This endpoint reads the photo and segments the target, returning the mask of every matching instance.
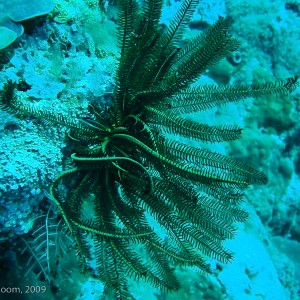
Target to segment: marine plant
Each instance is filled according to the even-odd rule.
[[[192,85],[208,68],[238,48],[239,42],[228,33],[231,22],[228,18],[220,18],[216,23],[184,45],[181,39],[199,0],[184,0],[174,18],[166,29],[162,29],[159,23],[163,4],[163,0],[145,0],[141,12],[137,0],[118,0],[118,43],[120,55],[114,90],[111,96],[112,105],[103,110],[100,103],[89,103],[89,118],[75,119],[54,114],[18,100],[18,83],[9,81],[5,85],[1,97],[1,107],[19,117],[33,116],[53,124],[58,124],[68,128],[68,136],[74,148],[71,165],[56,177],[50,187],[51,198],[56,204],[74,242],[82,272],[89,271],[91,259],[97,261],[94,276],[104,283],[106,291],[113,292],[116,299],[130,299],[128,288],[128,277],[144,280],[163,290],[178,290],[179,283],[174,273],[174,266],[192,266],[207,272],[212,271],[206,259],[210,257],[226,263],[233,259],[232,253],[224,247],[223,242],[234,237],[235,231],[234,222],[244,222],[247,218],[247,212],[240,208],[244,191],[250,184],[267,182],[267,176],[253,167],[202,147],[203,143],[216,143],[240,139],[242,131],[238,126],[215,126],[188,119],[186,115],[250,97],[256,98],[268,94],[291,93],[297,85],[297,77],[265,84],[224,86],[212,85]]]

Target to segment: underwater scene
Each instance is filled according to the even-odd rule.
[[[0,0],[0,299],[75,300],[113,299],[172,300],[300,300],[300,89],[299,85],[300,1],[262,0]]]

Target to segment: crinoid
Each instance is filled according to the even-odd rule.
[[[17,83],[7,82],[2,93],[1,107],[20,116],[30,115],[67,127],[75,147],[72,155],[73,165],[57,176],[50,188],[51,199],[56,203],[74,241],[82,271],[87,271],[90,258],[96,259],[97,267],[94,274],[104,283],[106,289],[114,292],[117,299],[130,299],[126,281],[130,276],[147,281],[160,289],[177,290],[179,284],[169,263],[178,266],[194,266],[209,272],[210,268],[206,261],[208,256],[223,262],[229,262],[233,257],[231,252],[224,248],[223,241],[234,237],[234,223],[246,221],[247,213],[239,208],[244,190],[250,183],[267,183],[267,177],[253,167],[200,147],[201,142],[217,143],[241,138],[241,129],[235,126],[213,126],[185,119],[183,114],[201,111],[250,97],[257,97],[268,94],[292,92],[297,85],[297,77],[261,85],[224,86],[210,85],[190,87],[208,68],[237,48],[239,44],[228,32],[231,21],[221,17],[215,24],[183,46],[180,42],[184,31],[197,5],[199,0],[185,0],[168,27],[163,31],[159,25],[163,0],[145,0],[141,12],[136,0],[118,0],[118,44],[120,48],[120,57],[112,99],[112,105],[105,114],[97,104],[89,105],[89,119],[82,120],[56,116],[49,112],[19,102],[14,92]],[[169,239],[162,238],[149,220],[156,220]],[[186,144],[188,139],[198,142],[199,147]]]

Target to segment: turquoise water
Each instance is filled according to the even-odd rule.
[[[206,145],[216,151],[250,163],[269,176],[269,184],[252,186],[246,191],[244,208],[249,212],[251,218],[244,224],[239,224],[236,238],[225,245],[236,254],[234,261],[228,265],[209,259],[214,271],[212,275],[204,275],[191,268],[177,268],[176,273],[182,286],[178,292],[166,293],[143,282],[130,280],[130,290],[135,299],[279,299],[300,299],[300,234],[299,197],[300,183],[299,129],[300,91],[298,87],[291,95],[265,96],[255,100],[249,99],[213,109],[190,117],[212,124],[234,124],[244,128],[242,139],[230,143]],[[17,118],[5,111],[0,111],[0,203],[1,299],[99,299],[103,293],[103,285],[92,276],[81,276],[77,266],[75,253],[71,250],[72,242],[67,236],[54,204],[49,199],[49,187],[52,181],[67,163],[67,158],[71,153],[65,138],[66,134],[64,128],[31,118]],[[109,104],[120,53],[116,43],[116,21],[118,17],[115,3],[104,1],[99,6],[97,1],[90,0],[82,1],[13,1],[9,2],[0,0],[0,89],[9,80],[16,81],[23,80],[18,89],[20,100],[31,104],[38,109],[46,109],[54,114],[69,115],[73,118],[86,116],[88,104],[100,100],[104,107]],[[300,1],[217,1],[201,1],[184,36],[184,42],[217,21],[219,16],[229,16],[234,20],[230,31],[240,42],[240,49],[207,71],[199,80],[198,84],[244,84],[261,83],[284,79],[300,73],[299,55],[300,27]],[[182,1],[169,1],[165,4],[161,21],[162,27],[168,25]],[[95,263],[91,259],[90,270],[94,273]],[[48,229],[49,237],[44,239]]]

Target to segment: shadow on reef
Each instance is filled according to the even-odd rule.
[[[57,206],[75,248],[81,271],[85,273],[90,272],[105,285],[105,293],[113,293],[116,299],[132,299],[128,287],[128,278],[141,279],[164,291],[176,291],[180,286],[174,272],[174,266],[193,266],[205,272],[212,272],[206,258],[210,257],[226,263],[233,259],[232,253],[223,246],[223,241],[234,238],[235,230],[234,223],[246,221],[248,214],[239,207],[243,197],[243,191],[251,184],[267,182],[267,177],[250,165],[237,161],[201,147],[201,143],[216,143],[240,139],[242,131],[238,126],[213,126],[184,118],[184,114],[193,113],[251,97],[292,92],[297,86],[297,77],[260,85],[208,85],[198,86],[192,85],[207,69],[238,48],[239,42],[228,33],[231,21],[222,17],[212,26],[183,46],[181,41],[184,30],[187,26],[199,0],[184,0],[167,29],[162,30],[159,23],[163,4],[163,0],[146,0],[141,11],[136,0],[119,0],[118,5],[118,41],[120,56],[112,99],[113,104],[104,111],[100,109],[101,103],[90,103],[89,108],[89,118],[75,119],[38,108],[31,104],[19,100],[19,83],[7,81],[1,95],[1,108],[19,117],[32,116],[54,125],[58,124],[68,128],[68,135],[74,148],[71,165],[57,176],[50,188],[50,197]],[[197,146],[189,144],[189,140],[197,142]],[[90,268],[95,261],[96,267]]]

